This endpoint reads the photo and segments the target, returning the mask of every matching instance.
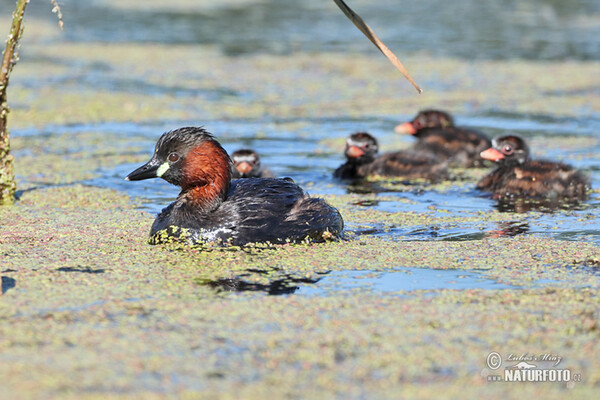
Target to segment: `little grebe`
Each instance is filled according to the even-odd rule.
[[[157,217],[151,228],[150,244],[177,241],[193,244],[215,243],[220,244],[242,245],[252,242],[283,243],[289,241],[296,242],[308,239],[321,240],[340,234],[343,229],[343,220],[338,210],[321,199],[310,197],[298,186],[289,180],[268,178],[251,178],[231,181],[232,163],[227,153],[213,136],[201,128],[187,127],[164,133],[157,142],[153,156],[147,163],[129,174],[125,179],[131,181],[159,177],[182,188],[177,200],[164,209]]]
[[[351,135],[347,140],[345,154],[347,161],[334,172],[334,176],[343,179],[352,179],[363,178],[374,175],[400,177],[411,179],[421,178],[434,181],[448,178],[448,174],[446,162],[439,162],[430,154],[422,152],[400,151],[389,153],[376,157],[378,150],[377,140],[367,132],[359,132]]]
[[[448,113],[437,110],[425,110],[418,113],[413,120],[396,126],[395,132],[414,135],[418,140],[414,147],[415,149],[429,151],[435,154],[438,159],[447,160],[453,165],[463,167],[477,167],[483,165],[483,160],[480,156],[481,151],[491,147],[491,141],[483,134],[475,130],[454,126],[453,118]]]
[[[275,176],[268,170],[261,168],[261,163],[259,155],[254,150],[248,149],[241,149],[234,152],[231,157],[234,164],[233,178],[271,178]]]
[[[522,138],[515,135],[509,135],[497,138],[492,141],[492,147],[482,152],[481,156],[485,159],[496,162],[499,166],[476,184],[478,189],[489,191],[493,193],[495,199],[503,199],[519,197],[553,199],[555,200],[568,199],[568,200],[585,198],[590,187],[590,182],[585,175],[571,166],[566,164],[547,161],[538,161],[530,160],[529,149],[526,143]]]

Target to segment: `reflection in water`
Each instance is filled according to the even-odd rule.
[[[301,284],[308,285],[315,284],[323,278],[312,278],[292,273],[283,273],[278,270],[266,270],[248,269],[244,273],[232,278],[211,279],[205,278],[197,278],[196,283],[203,286],[207,286],[214,289],[218,292],[262,292],[269,295],[276,295],[293,294],[299,289]],[[261,282],[253,282],[252,275],[256,278],[260,277]],[[322,275],[329,273],[329,272],[316,273]]]
[[[509,237],[513,237],[521,234],[528,233],[530,229],[529,223],[524,221],[511,221],[505,222],[498,223],[498,229],[487,231],[485,236],[490,238]]]
[[[319,279],[311,279],[305,278],[299,279],[290,277],[283,279],[278,279],[265,284],[247,282],[239,278],[228,278],[205,282],[203,284],[217,290],[219,292],[244,292],[248,291],[253,292],[263,292],[269,295],[273,295],[292,294],[300,288],[297,284],[303,283],[306,284],[313,284],[319,281]]]
[[[497,201],[494,207],[501,212],[526,213],[532,211],[547,213],[550,213],[558,211],[581,210],[586,209],[586,205],[578,200],[561,200],[561,201],[550,199],[538,199],[515,198],[511,199],[496,200]]]
[[[380,201],[379,200],[371,199],[365,199],[367,200],[362,200],[351,203],[353,205],[365,207],[371,207],[379,205]]]
[[[364,180],[355,180],[350,183],[347,187],[346,192],[349,194],[372,194],[381,193],[385,192],[385,189],[379,186],[376,182],[372,182]]]
[[[588,258],[590,259],[585,259],[578,262],[572,266],[565,266],[569,271],[573,271],[578,272],[585,271],[585,272],[600,276],[600,258]]]
[[[424,193],[429,183],[420,180],[416,181],[412,180],[392,180],[392,178],[381,181],[372,181],[363,179],[359,179],[351,181],[346,188],[346,192],[349,194],[373,194],[397,192],[410,192],[416,195]]]
[[[316,274],[325,276],[311,278],[278,271],[248,270],[233,278],[211,279],[203,278],[196,279],[197,284],[215,289],[218,292],[261,292],[268,295],[287,295],[292,294],[315,295],[327,295],[332,291],[357,289],[381,292],[448,289],[512,289],[518,287],[499,283],[475,271],[448,269],[438,269],[401,267],[386,271],[366,270],[358,270],[331,271]],[[252,274],[256,278],[260,277],[262,283],[252,282]]]

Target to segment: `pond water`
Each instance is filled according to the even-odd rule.
[[[283,54],[302,51],[369,52],[374,50],[331,1],[315,0],[229,1],[209,6],[207,1],[187,9],[177,7],[137,9],[127,1],[117,7],[109,0],[76,1],[66,0],[61,3],[67,27],[63,37],[72,42],[144,42],[213,44],[228,54],[267,53]],[[600,3],[596,0],[530,0],[495,2],[482,2],[474,0],[401,2],[402,12],[390,13],[400,2],[389,0],[374,2],[357,0],[348,2],[380,35],[388,45],[401,54],[424,52],[439,56],[477,59],[600,60],[600,24],[594,22],[600,13]],[[343,162],[342,149],[324,144],[322,138],[342,140],[350,133],[365,129],[379,138],[383,148],[399,143],[408,145],[411,139],[393,134],[393,127],[398,123],[410,119],[417,110],[407,110],[407,114],[385,117],[285,120],[266,119],[254,120],[203,121],[206,128],[215,134],[229,152],[242,147],[254,147],[261,155],[263,165],[279,176],[289,176],[314,195],[342,195],[356,190],[345,183],[332,178],[333,170]],[[536,235],[567,240],[589,241],[600,244],[599,197],[595,194],[576,210],[516,213],[514,219],[501,224],[476,225],[461,223],[450,226],[416,226],[366,230],[349,222],[348,228],[360,234],[381,236],[393,240],[476,240],[490,236]],[[568,143],[571,138],[589,137],[591,145],[563,147],[559,145],[534,149],[535,156],[567,162],[591,174],[593,187],[600,189],[600,116],[592,116],[578,119],[486,112],[457,116],[457,124],[477,128],[491,136],[510,131],[538,143],[549,137],[551,143]],[[473,184],[457,184],[442,192],[419,187],[403,192],[383,191],[372,194],[375,200],[363,203],[362,207],[391,212],[400,211],[426,212],[434,208],[449,216],[495,210],[497,206],[493,200],[474,190]],[[409,271],[415,277],[422,273],[421,284],[389,288],[388,284],[405,276],[407,272],[383,272],[375,277],[365,278],[362,272],[331,273],[324,282],[336,280],[342,288],[367,282],[378,291],[455,287],[443,282],[456,281],[457,288],[499,284],[485,282],[475,275],[458,272]],[[98,171],[99,177],[83,183],[119,190],[143,200],[142,209],[156,213],[175,198],[178,189],[161,180],[127,182],[122,179],[139,164],[124,164]],[[108,123],[72,126],[52,126],[41,129],[12,130],[14,136],[67,134],[75,132],[118,133],[142,138],[143,154],[150,156],[157,138],[162,132],[179,126],[192,125],[197,121],[161,121],[137,124]],[[51,20],[47,2],[31,2],[28,15]],[[160,88],[133,84],[132,89],[154,95]],[[13,11],[13,2],[2,2],[0,10],[3,14]],[[315,287],[301,289],[302,293],[313,294],[325,289]],[[92,79],[88,84],[101,84],[102,74]],[[591,86],[590,95],[598,94],[599,88]]]
[[[334,271],[322,278],[318,285],[308,285],[300,287],[296,293],[304,295],[323,295],[332,290],[369,290],[377,292],[397,292],[419,290],[429,290],[448,289],[452,290],[481,289],[485,290],[496,289],[515,289],[517,286],[500,283],[486,277],[475,271],[454,270],[450,269],[445,270],[422,268],[408,268],[404,267],[386,271]]]
[[[247,277],[253,274],[258,274],[256,270],[234,279],[206,280],[198,280],[198,284],[209,286],[220,292],[264,292],[271,295],[284,295],[291,294],[311,296],[319,296],[326,295],[333,291],[350,291],[355,290],[381,292],[402,292],[418,290],[426,290],[449,289],[453,290],[474,289],[514,289],[519,287],[513,285],[503,284],[486,277],[475,271],[454,270],[450,269],[444,270],[436,269],[403,267],[385,271],[372,271],[368,270],[354,271],[330,271],[313,278],[297,277],[288,274],[272,279],[267,283],[250,283]]]

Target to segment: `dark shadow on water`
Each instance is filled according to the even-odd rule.
[[[314,278],[300,277],[289,273],[279,274],[274,277],[269,277],[271,271],[266,271],[253,269],[249,269],[246,273],[241,274],[233,278],[223,278],[214,280],[203,278],[196,279],[196,283],[203,286],[207,286],[213,289],[218,293],[223,292],[261,292],[270,295],[285,295],[295,293],[300,287],[300,285],[311,285],[319,282],[322,278]],[[264,283],[252,282],[247,278],[253,275],[267,276],[268,282]]]
[[[16,285],[16,279],[5,276],[1,276],[1,293],[3,294],[7,292],[10,289],[14,288]]]
[[[15,193],[15,200],[18,201],[21,199],[21,198],[25,193],[37,190],[42,188],[44,188],[40,186],[36,186],[23,190],[17,190]]]
[[[348,181],[348,185],[345,191],[349,194],[374,194],[387,193],[410,192],[416,195],[424,193],[429,183],[421,181],[389,179],[384,182],[390,187],[383,186],[382,182],[363,180],[354,180]]]
[[[362,180],[358,180],[354,181],[350,181],[345,191],[349,194],[374,194],[381,193],[385,192],[385,189],[373,182],[366,181]]]
[[[103,273],[107,270],[103,269],[93,269],[89,267],[63,267],[56,269],[56,271],[65,272],[72,272],[85,273],[96,274]]]
[[[266,284],[255,283],[247,282],[239,278],[233,278],[221,279],[199,283],[200,284],[208,286],[214,289],[218,292],[262,292],[269,295],[276,295],[293,294],[301,287],[297,284],[313,284],[319,281],[321,279],[313,279],[303,278],[299,279],[291,277],[275,280]]]

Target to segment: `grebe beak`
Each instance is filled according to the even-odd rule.
[[[236,169],[242,174],[244,174],[249,173],[252,169],[252,165],[248,162],[247,162],[243,161],[245,162],[240,162],[240,163],[236,165]]]
[[[499,151],[493,148],[490,148],[486,150],[481,152],[480,155],[483,159],[489,160],[495,162],[505,158],[505,155],[503,154]]]
[[[147,179],[160,177],[168,170],[169,166],[168,162],[162,163],[159,159],[152,158],[149,162],[138,168],[129,174],[124,180],[130,181],[134,181]]]
[[[417,129],[409,122],[405,122],[407,123],[400,124],[395,127],[395,132],[401,134],[409,134],[414,135],[417,131]]]
[[[353,146],[352,144],[346,151],[346,155],[351,158],[358,158],[364,155],[364,151],[360,148],[357,146]]]

